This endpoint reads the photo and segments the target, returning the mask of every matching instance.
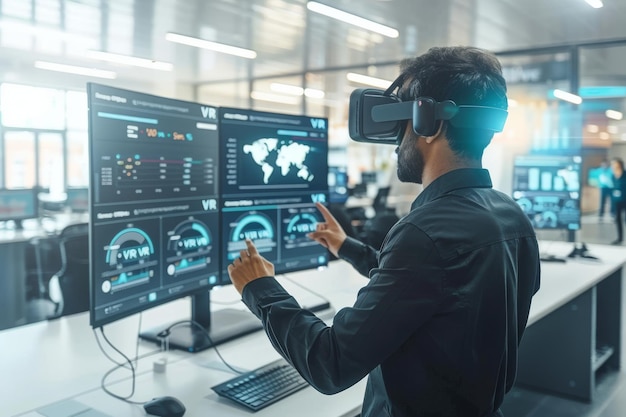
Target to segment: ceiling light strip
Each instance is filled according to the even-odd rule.
[[[183,35],[170,32],[165,35],[166,40],[177,43],[223,53],[250,59],[255,59],[257,55],[255,51],[223,44],[184,35]]]
[[[606,117],[615,120],[622,120],[623,118],[623,113],[619,111],[610,109],[605,112]]]
[[[115,63],[140,67],[164,71],[173,71],[173,63],[159,61],[143,58],[100,51],[90,50],[85,53],[90,58]]]
[[[346,74],[346,77],[349,81],[361,84],[370,85],[376,87],[385,89],[389,87],[393,82],[388,80],[378,78],[356,73],[350,73],[352,72]]]
[[[558,89],[554,89],[556,90],[553,90],[554,97],[575,104],[581,104],[583,100],[580,96],[565,91]]]
[[[307,4],[307,9],[312,11],[361,28],[392,38],[396,38],[400,35],[397,29],[384,25],[375,22],[343,11],[314,1],[309,1]]]
[[[598,8],[602,8],[603,6],[603,2],[600,0],[585,0],[590,6],[597,9]]]
[[[298,86],[286,84],[278,83],[270,83],[270,89],[274,92],[296,96],[301,96],[303,95],[309,98],[325,98],[325,92],[321,90],[317,89],[309,88],[303,88]]]
[[[62,64],[43,61],[36,61],[34,64],[35,68],[79,75],[110,79],[114,79],[118,76],[115,72],[84,67]]]

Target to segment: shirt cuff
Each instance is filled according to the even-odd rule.
[[[351,263],[360,261],[367,249],[367,245],[360,241],[351,237],[347,237],[340,248],[338,252],[338,257]]]
[[[264,299],[271,298],[276,298],[282,296],[286,298],[291,296],[286,291],[273,276],[267,276],[251,281],[244,286],[242,293],[242,300],[252,313],[261,319],[261,306]]]

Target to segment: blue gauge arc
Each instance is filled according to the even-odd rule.
[[[238,222],[232,233],[231,237],[231,241],[235,242],[242,240],[241,235],[244,229],[250,225],[255,224],[259,224],[267,234],[267,238],[272,239],[274,238],[274,233],[273,226],[269,220],[265,217],[259,214],[252,214],[246,216]]]
[[[116,248],[114,249],[108,249],[106,256],[106,263],[113,266],[117,263],[117,255],[121,246],[125,243],[131,241],[136,242],[140,245],[147,245],[149,249],[150,255],[154,254],[154,247],[152,242],[148,235],[143,230],[136,228],[127,228],[117,233],[108,245],[109,248]]]
[[[305,221],[310,224],[314,227],[318,222],[317,218],[313,215],[308,213],[302,213],[304,214],[299,214],[293,217],[289,223],[287,227],[287,232],[290,233],[299,232],[295,226],[303,221]],[[305,232],[314,231],[314,229],[308,230]]]
[[[207,246],[211,244],[212,240],[206,226],[195,220],[189,220],[180,224],[175,228],[173,236],[170,237],[170,244],[182,238],[182,235],[186,232],[191,230],[201,237],[204,244],[203,246]],[[175,247],[170,246],[171,250]]]

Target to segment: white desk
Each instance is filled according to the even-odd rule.
[[[540,247],[544,252],[567,259],[566,263],[551,262],[542,264],[542,277],[541,288],[533,299],[527,328],[520,348],[517,384],[539,390],[591,402],[595,395],[596,379],[601,371],[619,369],[625,350],[621,339],[624,291],[622,283],[623,267],[626,260],[626,250],[622,247],[602,245],[588,245],[589,254],[600,259],[566,258],[574,247],[573,243],[555,242],[541,242]]]
[[[98,349],[85,313],[53,321],[38,323],[0,332],[0,416],[42,417],[35,410],[58,401],[70,399],[112,416],[146,416],[141,406],[126,404],[107,395],[100,388],[100,378],[113,366]],[[235,375],[226,370],[213,349],[194,354],[173,351],[140,360],[135,400],[144,401],[156,396],[172,395],[182,400],[188,410],[185,416],[252,416],[250,412],[216,396],[210,387]],[[598,288],[605,282],[621,283],[621,271],[626,258],[626,249],[617,247],[589,245],[591,253],[601,258],[601,262],[570,260],[566,263],[543,263],[542,288],[536,296],[531,309],[529,324],[522,346],[532,345],[533,330],[538,328],[541,337],[545,336],[544,326],[551,331],[556,339],[563,337],[562,328],[554,328],[553,315],[557,325],[562,321],[560,312],[578,304],[581,296],[590,300],[599,295]],[[359,411],[366,381],[334,396],[325,396],[307,388],[255,414],[259,416],[353,416]],[[336,261],[324,272],[315,271],[287,274],[290,278],[325,296],[336,310],[353,303],[358,289],[367,282],[345,262]],[[269,362],[278,357],[263,332],[257,332],[219,346],[220,351],[227,361],[235,366],[251,369]],[[106,332],[114,344],[128,355],[134,355],[139,317],[134,316],[104,327]],[[182,299],[143,313],[143,329],[189,317],[189,299]],[[519,370],[536,369],[544,376],[551,371],[540,362],[546,357],[536,357],[522,349]],[[126,394],[130,391],[129,372],[123,371],[112,376],[109,388],[120,394]],[[231,286],[212,291],[212,305],[240,299]],[[586,350],[591,348],[596,338],[590,338],[591,326],[587,326],[583,332],[576,331],[582,326],[578,323],[568,328],[575,337],[580,337]],[[571,243],[547,243],[541,245],[556,255],[567,255],[572,247]],[[285,280],[280,279],[299,301],[306,305],[311,294]],[[164,355],[168,360],[167,371],[162,374],[152,373],[152,362]],[[155,344],[140,342],[140,354],[156,350]],[[581,350],[574,350],[573,356],[567,355],[566,361],[580,361]],[[601,310],[581,308],[582,316],[595,314]],[[581,368],[588,373],[591,366],[590,354]],[[530,379],[530,385],[543,390]],[[621,288],[617,300],[621,305]],[[621,353],[613,356],[618,362]],[[560,345],[554,351],[559,353]]]
[[[0,332],[0,371],[4,377],[0,379],[0,417],[19,415],[41,417],[35,410],[56,402],[70,399],[111,416],[145,416],[144,408],[114,399],[100,389],[100,381],[105,372],[114,366],[98,349],[86,312],[52,321],[37,323]],[[145,401],[157,396],[172,395],[180,399],[187,408],[186,416],[251,416],[250,412],[228,401],[218,398],[211,387],[236,375],[226,369],[212,348],[195,354],[173,350],[140,360],[134,400]],[[278,279],[304,306],[316,303],[320,298],[293,284],[295,281],[325,296],[335,309],[352,304],[356,297],[356,290],[366,283],[346,262],[335,261],[324,271],[312,271],[289,274]],[[255,414],[260,417],[289,415],[308,416],[353,416],[359,412],[365,386],[364,381],[337,395],[325,396],[311,388],[307,388]],[[253,369],[279,357],[263,332],[257,332],[219,346],[220,352],[231,365],[246,369]],[[190,299],[183,299],[143,312],[142,330],[190,318]],[[139,319],[136,315],[105,326],[105,332],[114,345],[130,356],[134,356],[138,330]],[[124,370],[114,373],[106,387],[124,396],[130,392],[130,372]],[[211,300],[215,308],[223,307],[220,303],[237,302],[240,298],[231,285],[213,291]],[[167,371],[163,374],[153,373],[151,364],[162,356],[168,359]],[[141,341],[139,355],[158,350],[157,344]],[[241,302],[226,307],[246,309]]]

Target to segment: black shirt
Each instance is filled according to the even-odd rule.
[[[330,327],[297,304],[271,276],[256,280],[243,287],[243,300],[253,313],[261,318],[272,344],[319,391],[330,394],[346,389],[369,374],[362,412],[362,417],[401,416],[487,416],[498,410],[505,394],[512,386],[516,373],[518,345],[526,324],[532,295],[538,290],[540,271],[538,246],[532,226],[515,202],[507,196],[493,189],[488,171],[479,169],[462,169],[447,173],[434,181],[417,197],[410,212],[391,229],[379,252],[349,237],[338,254],[371,280],[360,291],[353,307],[340,309]]]

